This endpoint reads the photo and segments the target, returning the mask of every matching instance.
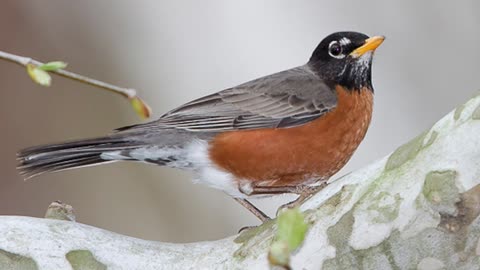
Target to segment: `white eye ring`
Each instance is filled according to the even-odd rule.
[[[328,52],[330,56],[339,59],[341,59],[345,57],[345,54],[343,54],[343,46],[337,41],[331,41],[328,47]]]

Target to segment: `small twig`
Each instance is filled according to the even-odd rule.
[[[136,96],[136,90],[131,88],[126,88],[120,87],[81,75],[61,69],[51,72],[67,78],[71,79],[94,86],[102,88],[122,95],[127,98],[132,98]],[[31,58],[27,57],[20,56],[0,51],[0,58],[26,67],[28,64],[32,64],[36,66],[40,66],[45,64]]]
[[[140,112],[144,117],[148,117],[150,113],[149,107],[139,98],[137,96],[136,90],[131,88],[125,88],[114,85],[97,80],[62,69],[54,70],[48,72],[54,73],[63,77],[78,81],[83,83],[101,88],[123,96],[131,100],[133,105],[133,100],[140,100],[142,107]],[[45,64],[41,62],[28,57],[20,56],[0,51],[0,58],[13,63],[26,67],[29,65],[35,65],[37,68]],[[137,108],[135,108],[138,112]]]

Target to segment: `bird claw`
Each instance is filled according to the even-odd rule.
[[[310,198],[315,194],[324,188],[327,184],[328,183],[324,182],[319,185],[315,186],[299,186],[298,191],[299,197],[296,199],[279,207],[276,213],[276,217],[277,216],[285,209],[291,209],[299,206],[304,202]]]

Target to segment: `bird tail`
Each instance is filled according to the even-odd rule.
[[[98,138],[74,141],[70,142],[32,147],[20,151],[17,155],[18,164],[17,168],[22,176],[27,179],[49,172],[53,172],[82,167],[97,165],[114,161],[116,160],[102,158],[102,153],[106,152],[128,150],[139,146],[134,143],[123,138],[104,137]]]

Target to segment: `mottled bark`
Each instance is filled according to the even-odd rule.
[[[363,169],[331,182],[328,186],[301,206],[311,226],[302,247],[293,256],[291,262],[293,269],[397,269],[478,269],[480,262],[480,112],[480,96],[476,96],[446,116],[429,129],[388,156]],[[175,244],[147,241],[120,235],[72,221],[8,216],[1,216],[0,221],[0,269],[233,269],[268,269],[267,253],[275,232],[274,221],[219,241],[184,244]]]

